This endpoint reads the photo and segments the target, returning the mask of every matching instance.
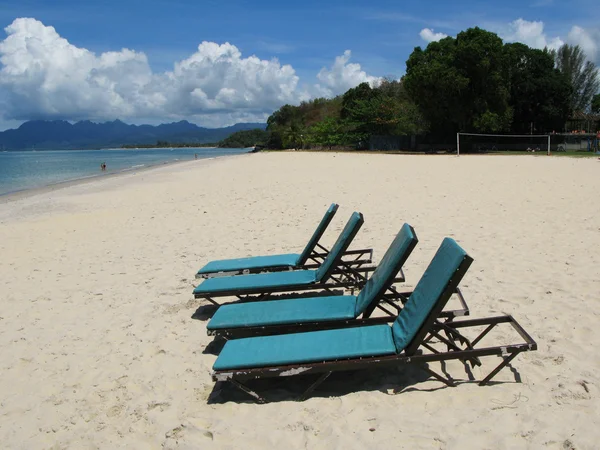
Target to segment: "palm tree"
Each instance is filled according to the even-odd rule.
[[[295,149],[299,148],[298,144],[302,143],[304,131],[302,127],[298,123],[293,122],[286,131],[284,135],[286,147],[291,146]]]

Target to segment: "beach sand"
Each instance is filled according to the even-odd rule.
[[[0,204],[0,441],[4,448],[167,448],[299,448],[513,448],[598,449],[600,406],[599,305],[600,279],[600,164],[597,160],[533,156],[408,156],[296,152],[246,155],[191,162],[70,186]],[[195,271],[211,259],[300,251],[331,201],[342,205],[324,239],[330,245],[354,209],[363,213],[366,219],[353,247],[374,247],[377,261],[405,221],[414,226],[420,241],[405,268],[408,288],[414,286],[445,235],[454,237],[475,260],[461,285],[474,317],[511,313],[537,341],[540,350],[521,354],[494,379],[499,382],[483,388],[469,381],[462,365],[449,364],[447,369],[460,385],[450,389],[416,368],[367,371],[331,376],[306,402],[293,402],[293,395],[310,381],[291,378],[261,384],[274,402],[259,406],[226,385],[217,394],[209,373],[217,356],[203,351],[209,342],[205,321],[191,319],[201,302],[192,298]],[[491,356],[473,374],[480,379],[499,362]]]

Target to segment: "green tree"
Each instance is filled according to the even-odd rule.
[[[292,122],[285,130],[283,134],[283,148],[292,148],[297,149],[303,147],[303,139],[306,132],[301,125],[298,124],[298,122]]]
[[[267,120],[267,130],[281,126],[285,126],[298,117],[299,113],[298,108],[288,104],[286,104],[269,116]]]
[[[593,96],[597,93],[600,88],[600,83],[596,66],[590,61],[586,61],[586,56],[584,52],[578,45],[574,46],[565,44],[556,51],[552,52],[558,70],[565,75],[571,84],[572,94],[570,106],[572,112],[579,111],[587,111],[590,106]]]
[[[361,101],[368,100],[378,95],[378,91],[372,88],[369,83],[364,82],[353,88],[349,89],[342,97],[340,116],[343,119],[348,119],[352,113],[351,111],[355,108],[357,102]]]
[[[290,124],[298,120],[299,114],[298,107],[286,104],[269,116],[267,120],[267,132],[270,134],[266,145],[270,148],[279,149],[286,147],[287,141],[286,136],[289,130]]]
[[[222,148],[244,148],[253,147],[256,145],[265,145],[270,135],[265,130],[259,129],[253,129],[251,130],[244,130],[234,133],[227,138],[220,142],[218,146]]]
[[[267,131],[269,136],[267,143],[267,147],[277,149],[295,147],[304,147],[311,143],[316,143],[310,132],[312,126],[330,118],[339,120],[342,102],[342,97],[339,96],[332,99],[318,98],[308,101],[304,101],[298,106],[285,105],[271,115],[267,121]]]
[[[405,101],[403,102],[391,97],[380,94],[364,100],[357,100],[354,105],[348,112],[348,121],[353,127],[354,131],[358,134],[360,139],[365,139],[372,135],[399,135],[414,134],[419,131],[417,123],[420,116],[418,110],[414,104]]]
[[[495,34],[478,28],[472,28],[458,34],[456,38],[448,37],[436,42],[430,43],[424,51],[419,47],[414,49],[407,62],[407,71],[403,80],[408,92],[430,125],[433,132],[439,135],[449,135],[459,131],[498,132],[509,129],[512,119],[507,81],[503,74],[504,57],[502,40]]]
[[[522,43],[510,43],[504,45],[505,63],[505,76],[508,81],[510,97],[510,103],[513,110],[513,132],[522,134],[529,133],[532,129],[541,132],[562,129],[570,113],[570,100],[571,88],[568,79],[554,67],[553,55],[546,50],[532,49]]]
[[[346,143],[345,141],[346,135],[344,122],[333,117],[327,117],[316,123],[308,129],[308,138],[310,143],[331,148],[335,145],[342,145]]]
[[[410,99],[404,88],[403,83],[396,80],[383,80],[377,87],[371,88],[366,82],[344,93],[340,115],[348,126],[349,132],[347,136],[348,140],[355,143],[362,142],[367,142],[371,135],[397,135],[414,134],[423,130],[424,126],[422,117],[417,107]]]

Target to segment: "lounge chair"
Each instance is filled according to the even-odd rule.
[[[382,260],[357,296],[344,295],[286,299],[224,305],[219,308],[207,325],[207,334],[228,339],[251,336],[288,333],[387,323],[393,322],[402,308],[397,304],[409,298],[400,293],[393,287],[395,277],[405,263],[418,242],[414,229],[409,224],[404,224],[386,252]],[[462,310],[444,311],[442,315],[448,318],[468,314],[468,309],[459,291],[459,298],[463,304]],[[370,317],[376,308],[384,314],[378,317]]]
[[[211,261],[197,272],[196,278],[211,278],[215,276],[281,271],[287,270],[310,269],[318,268],[329,253],[328,249],[319,243],[339,207],[333,202],[326,212],[301,254],[295,253],[221,260]],[[344,261],[356,269],[372,262],[373,249],[360,249],[358,250],[348,250],[344,252]]]
[[[432,376],[450,386],[454,385],[452,378],[435,373],[426,363],[456,359],[476,365],[481,364],[479,357],[493,355],[503,357],[502,362],[479,383],[486,384],[520,352],[537,349],[537,344],[511,316],[505,316],[443,323],[438,320],[441,311],[463,277],[473,260],[454,240],[446,237],[406,304],[391,327],[385,324],[280,335],[254,337],[227,341],[213,367],[212,380],[230,382],[262,403],[265,399],[242,383],[247,380],[259,378],[293,376],[301,374],[320,374],[318,379],[303,393],[302,400],[334,371],[354,370],[416,363],[421,365]],[[523,339],[524,343],[476,348],[493,327],[503,323],[510,324]],[[487,326],[473,341],[468,339],[460,332],[464,329]]]
[[[263,299],[268,297],[275,293],[320,290],[328,292],[336,288],[359,287],[366,280],[363,276],[342,262],[342,256],[361,227],[364,221],[362,214],[354,212],[324,261],[318,269],[253,274],[233,276],[216,277],[203,280],[193,291],[195,298],[203,298],[216,305],[220,305],[214,297],[226,297],[233,296],[245,301]]]

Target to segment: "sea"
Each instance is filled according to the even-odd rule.
[[[54,150],[0,151],[0,196],[26,190],[44,187],[63,182],[84,179],[106,174],[114,174],[173,162],[194,160],[197,154],[198,159],[210,158],[247,153],[250,149],[198,148],[162,148],[158,149],[115,149],[93,150]],[[106,164],[106,171],[101,170],[101,164]]]

